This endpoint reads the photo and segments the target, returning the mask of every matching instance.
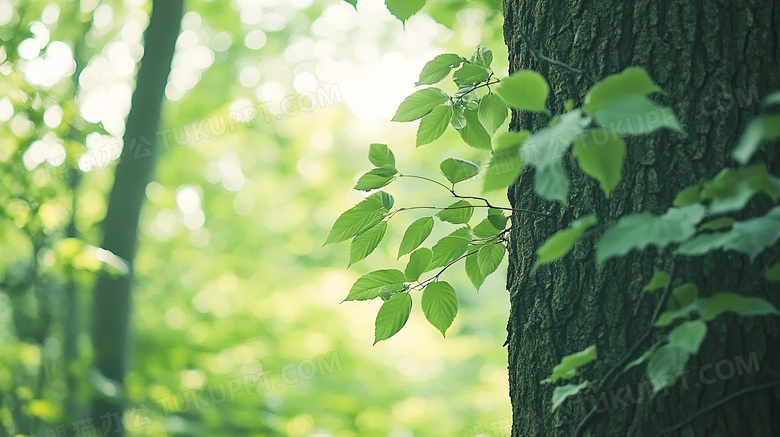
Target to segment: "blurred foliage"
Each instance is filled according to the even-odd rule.
[[[491,423],[509,415],[503,343],[508,302],[501,277],[489,280],[480,298],[466,292],[459,297],[465,310],[445,340],[419,317],[394,339],[371,348],[373,309],[347,303],[339,305],[345,289],[363,272],[395,262],[393,248],[378,252],[345,272],[347,247],[321,247],[331,223],[356,197],[343,195],[363,171],[369,142],[379,138],[396,146],[399,164],[413,170],[446,157],[451,132],[426,149],[414,153],[414,127],[386,123],[399,101],[385,101],[380,80],[393,80],[388,86],[410,89],[422,64],[440,51],[468,51],[480,44],[501,48],[501,17],[495,1],[431,1],[404,25],[391,17],[380,2],[362,0],[356,10],[344,2],[237,0],[229,3],[189,0],[170,80],[160,138],[168,138],[143,212],[133,308],[133,362],[123,391],[90,369],[90,291],[98,268],[122,274],[124,263],[99,248],[106,195],[111,187],[113,162],[122,132],[150,4],[143,0],[40,1],[0,0],[0,219],[0,436],[108,435],[119,426],[108,418],[89,419],[97,431],[89,435],[88,406],[91,396],[124,396],[129,407],[122,422],[129,435],[437,436],[458,434],[466,427]],[[408,185],[396,184],[394,195],[429,203],[434,199]],[[366,118],[365,105],[390,108]],[[496,53],[496,70],[506,67],[506,53]],[[393,224],[398,235],[415,217]],[[248,109],[261,104],[253,119]]]

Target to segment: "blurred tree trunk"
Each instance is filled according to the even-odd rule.
[[[552,219],[531,215],[514,216],[508,283],[511,305],[508,333],[509,377],[513,414],[513,435],[573,436],[588,410],[599,407],[582,429],[594,436],[670,435],[701,436],[780,436],[780,391],[777,386],[750,392],[696,417],[688,424],[663,435],[661,431],[685,422],[699,411],[743,389],[778,380],[774,367],[780,360],[778,319],[724,317],[712,322],[700,352],[688,363],[687,385],[681,382],[651,400],[638,388],[647,387],[644,365],[625,374],[591,397],[577,398],[551,413],[552,386],[540,384],[562,357],[596,343],[599,360],[585,368],[581,378],[598,382],[648,330],[659,295],[640,291],[655,269],[674,270],[675,284],[694,280],[703,296],[726,289],[763,297],[780,307],[780,295],[764,286],[744,287],[759,277],[762,258],[751,264],[746,257],[732,253],[672,260],[670,252],[650,249],[595,266],[595,235],[582,239],[568,256],[531,274],[537,248],[551,235],[582,215],[596,214],[602,224],[613,224],[622,215],[646,210],[659,215],[669,207],[677,192],[700,179],[713,177],[725,163],[734,166],[729,154],[748,120],[757,113],[758,98],[780,88],[780,4],[772,0],[710,2],[692,1],[609,0],[601,2],[504,0],[505,38],[509,51],[510,70],[531,69],[541,72],[551,84],[550,109],[561,114],[565,100],[571,98],[580,106],[590,83],[583,77],[535,59],[523,39],[525,34],[542,55],[564,62],[601,78],[633,65],[645,68],[666,93],[653,98],[673,108],[685,127],[687,137],[666,131],[627,139],[628,152],[621,182],[607,201],[596,182],[572,166],[569,154],[563,158],[571,179],[569,205],[563,206],[542,200],[533,191],[533,171],[525,171],[508,192],[513,207],[550,212]],[[715,378],[711,367],[704,382],[699,371],[724,360],[730,365],[753,361],[752,371],[740,376]],[[514,115],[511,129],[538,128],[546,119]],[[778,174],[778,150],[768,150],[760,156]],[[630,359],[637,357],[661,337],[651,335]],[[757,212],[768,207],[759,200],[752,201],[747,211]]]
[[[129,274],[122,276],[100,275],[96,283],[93,312],[93,341],[96,369],[105,377],[121,385],[124,380],[128,358],[129,322],[131,311],[131,290],[134,277],[132,266],[136,252],[139,216],[146,186],[150,180],[158,154],[156,134],[160,119],[162,102],[182,16],[183,0],[155,0],[153,6],[150,21],[145,33],[144,51],[123,139],[124,145],[121,161],[117,164],[114,183],[109,199],[106,217],[103,223],[104,240],[101,246],[127,261],[130,267]],[[92,417],[99,425],[101,416],[118,413],[121,417],[123,410],[123,393],[104,393],[93,400]]]

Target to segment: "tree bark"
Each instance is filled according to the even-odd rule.
[[[106,217],[103,223],[104,234],[102,247],[124,259],[130,267],[130,272],[122,277],[102,273],[96,282],[93,308],[93,343],[96,369],[105,377],[121,385],[124,380],[128,360],[129,322],[131,311],[131,289],[134,276],[132,266],[136,252],[138,225],[145,187],[149,183],[158,154],[156,136],[160,119],[162,102],[182,16],[183,0],[155,0],[153,6],[150,21],[145,33],[144,54],[142,58],[127,120],[122,157],[116,168],[115,179],[110,195]],[[105,414],[123,414],[123,393],[104,393],[93,400],[92,415],[97,424]]]
[[[700,180],[713,177],[723,166],[737,166],[729,156],[747,122],[758,112],[758,98],[780,88],[780,3],[770,0],[708,2],[704,0],[610,0],[604,1],[570,0],[550,1],[504,0],[505,38],[509,51],[510,70],[529,69],[541,72],[552,85],[548,108],[562,114],[564,101],[572,98],[578,107],[591,84],[585,77],[535,59],[523,36],[543,55],[584,70],[598,80],[630,66],[643,66],[666,93],[652,99],[673,108],[688,135],[663,131],[626,139],[628,149],[621,182],[607,200],[596,182],[573,165],[570,153],[563,157],[571,181],[568,205],[544,201],[533,192],[533,170],[525,170],[507,193],[513,207],[549,212],[552,219],[531,215],[513,216],[508,283],[511,307],[508,329],[509,382],[513,413],[512,435],[574,436],[578,430],[593,436],[653,435],[690,436],[780,436],[780,385],[766,385],[780,380],[775,369],[780,360],[780,318],[722,316],[708,324],[709,331],[699,353],[692,357],[680,382],[649,400],[645,364],[623,374],[621,365],[601,392],[571,399],[555,412],[550,412],[553,386],[540,384],[564,356],[596,343],[599,360],[586,366],[574,382],[589,379],[596,383],[627,356],[630,349],[651,327],[651,317],[661,295],[641,292],[655,269],[674,270],[674,285],[694,281],[703,296],[726,290],[765,298],[780,308],[780,295],[758,278],[770,257],[764,255],[751,264],[747,257],[730,252],[698,257],[672,257],[672,250],[646,249],[596,265],[595,244],[606,227],[625,214],[641,212],[664,213],[680,190]],[[599,218],[599,227],[578,242],[569,255],[532,273],[536,250],[550,235],[589,213]],[[514,115],[511,129],[537,129],[549,119]],[[780,174],[776,147],[765,147],[754,160],[764,160],[774,175]],[[743,216],[768,210],[768,198],[754,198]],[[658,329],[630,357],[632,361],[664,336]],[[583,424],[583,419],[595,406],[596,410]],[[768,250],[776,260],[778,247]]]

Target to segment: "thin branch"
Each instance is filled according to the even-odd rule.
[[[780,380],[743,389],[713,403],[707,407],[701,409],[683,421],[672,427],[660,431],[661,434],[667,434],[676,431],[693,422],[698,417],[713,410],[738,397],[752,392],[764,390],[780,384]]]
[[[572,73],[577,74],[587,79],[591,84],[596,82],[589,73],[581,69],[576,68],[563,62],[552,59],[541,54],[521,29],[519,33],[527,47],[536,60],[539,61],[563,68]]]

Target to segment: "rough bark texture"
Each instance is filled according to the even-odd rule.
[[[511,70],[532,69],[541,72],[551,84],[550,109],[561,114],[564,100],[571,98],[579,106],[589,86],[586,80],[560,68],[535,61],[520,35],[527,35],[541,54],[586,70],[598,80],[632,65],[644,67],[666,93],[653,99],[674,108],[688,136],[663,131],[629,139],[623,179],[607,201],[596,182],[572,166],[571,156],[563,157],[571,178],[569,205],[565,206],[542,200],[533,192],[533,170],[525,170],[508,192],[513,207],[550,212],[553,218],[525,215],[513,216],[508,285],[512,301],[508,329],[510,394],[513,406],[513,435],[572,436],[588,410],[596,404],[599,410],[589,421],[584,435],[780,436],[780,386],[751,391],[696,417],[690,424],[664,433],[707,407],[743,389],[779,380],[776,367],[780,360],[780,318],[723,316],[709,324],[709,332],[699,353],[690,360],[682,382],[648,400],[644,365],[623,374],[610,386],[614,389],[577,398],[551,414],[552,387],[540,384],[562,357],[596,343],[599,359],[573,381],[589,379],[597,383],[650,327],[650,319],[660,295],[640,291],[655,269],[671,269],[671,252],[649,249],[596,266],[594,245],[606,226],[626,214],[643,211],[662,214],[680,190],[700,180],[713,177],[724,165],[737,166],[728,155],[746,124],[758,111],[758,98],[780,88],[780,4],[775,1],[635,0],[563,0],[555,1],[505,0],[505,34]],[[732,252],[700,258],[674,258],[674,284],[694,281],[704,296],[723,290],[737,290],[744,294],[764,297],[780,308],[780,293],[758,280],[762,268],[780,252],[775,246],[752,264],[746,257]],[[583,215],[596,214],[601,223],[562,260],[531,272],[537,248],[553,233]],[[780,174],[775,144],[753,158],[769,163],[771,173]],[[546,119],[514,116],[511,128],[537,129]],[[767,198],[755,198],[745,212],[762,213],[770,206]],[[631,358],[637,357],[662,336],[658,329]]]
[[[165,87],[170,69],[183,11],[183,0],[155,0],[145,36],[145,51],[141,63],[123,138],[124,144],[123,156],[116,169],[115,180],[109,199],[106,217],[103,224],[104,236],[102,246],[125,260],[132,266],[137,246],[137,228],[146,185],[149,183],[158,153],[156,141]],[[124,276],[100,275],[96,284],[93,308],[93,342],[96,368],[104,376],[120,384],[124,381],[128,356],[129,321],[133,275],[131,266],[130,273]],[[116,397],[98,397],[93,401],[92,410],[93,419],[97,422],[106,415],[117,414],[121,417],[124,407],[122,393],[115,393]]]

